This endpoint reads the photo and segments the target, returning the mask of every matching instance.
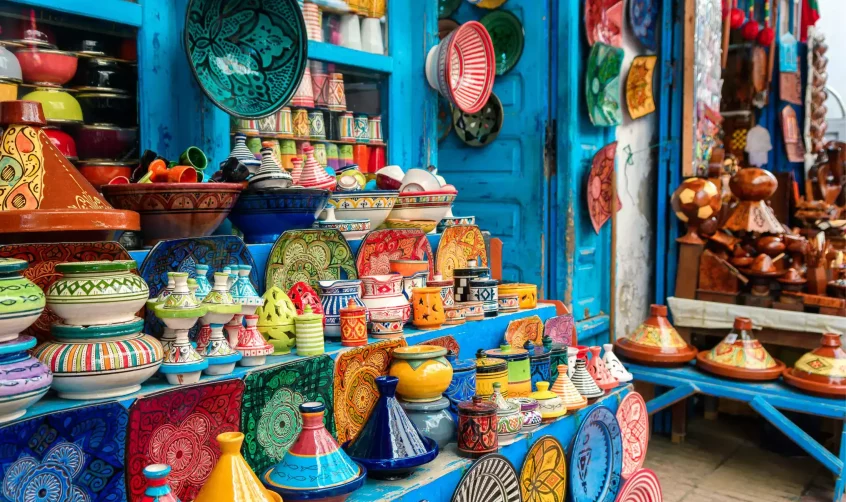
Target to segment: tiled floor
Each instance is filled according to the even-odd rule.
[[[661,481],[665,502],[832,502],[833,476],[811,457],[786,457],[757,447],[757,443],[744,438],[743,425],[721,417],[718,421],[695,420],[689,424],[685,443],[677,445],[672,444],[669,438],[655,436],[651,439],[645,466],[655,471]]]

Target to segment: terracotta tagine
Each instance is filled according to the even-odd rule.
[[[751,292],[752,296],[765,297],[769,296],[772,282],[775,278],[782,276],[786,273],[786,270],[779,270],[776,268],[772,258],[766,254],[760,254],[754,258],[748,268],[741,269],[743,273],[751,278]]]
[[[415,468],[432,461],[438,454],[438,445],[434,440],[423,436],[406,414],[395,397],[399,380],[392,376],[382,376],[375,379],[379,394],[379,398],[364,427],[354,440],[344,444],[343,448],[352,460],[364,466],[371,478],[383,480],[396,480],[405,478],[412,474]]]
[[[549,390],[549,382],[537,382],[538,391],[532,393],[530,397],[538,401],[542,420],[545,424],[567,414],[567,409],[561,397]]]
[[[26,413],[26,409],[44,396],[50,387],[53,377],[48,367],[27,352],[36,346],[36,339],[30,336],[19,336],[11,340],[0,342],[0,424],[19,418]]]
[[[502,395],[499,383],[494,383],[494,392],[490,400],[497,405],[497,429],[498,439],[500,446],[509,443],[522,429],[523,417],[520,411],[520,404],[510,399],[507,399]]]
[[[823,396],[843,399],[846,395],[846,351],[842,348],[840,335],[832,333],[827,333],[822,336],[820,347],[802,356],[793,367],[784,370],[783,377],[785,382],[804,391]]]
[[[567,366],[562,364],[558,366],[558,376],[550,390],[558,395],[563,401],[568,410],[577,410],[586,407],[588,404],[587,398],[581,395],[569,378],[567,374]]]
[[[145,467],[143,473],[146,480],[146,486],[145,491],[141,498],[141,502],[181,502],[171,489],[168,483],[168,476],[171,471],[171,467],[166,464],[153,464]]]
[[[448,443],[456,441],[456,420],[450,412],[451,401],[444,396],[434,402],[416,403],[399,400],[401,406],[423,436],[434,440],[441,451]]]
[[[650,316],[627,338],[617,341],[615,345],[616,352],[627,359],[646,365],[667,366],[684,364],[696,357],[697,351],[686,343],[667,319],[667,306],[654,304],[650,308]]]
[[[172,273],[175,283],[174,291],[165,300],[162,304],[154,306],[154,314],[166,324],[166,330],[162,337],[162,344],[165,348],[164,355],[164,360],[159,371],[166,376],[168,382],[174,385],[192,384],[198,382],[202,371],[208,368],[208,362],[196,350],[189,340],[189,330],[197,323],[198,319],[207,313],[207,307],[201,305],[189,292],[187,283],[188,273]]]
[[[805,287],[807,281],[796,268],[790,267],[782,277],[777,278],[783,292],[801,292]],[[785,303],[795,303],[802,304],[801,298],[791,298],[791,295],[781,295],[780,300]],[[789,301],[784,300],[789,299]]]
[[[403,400],[411,402],[431,402],[439,399],[449,386],[453,374],[452,365],[446,360],[447,349],[433,345],[416,345],[405,347],[398,347],[393,352],[388,374],[399,379],[397,393]]]
[[[16,340],[20,333],[38,320],[46,305],[45,295],[39,287],[23,275],[23,271],[27,269],[28,265],[27,261],[10,258],[0,258],[0,343]]]
[[[470,400],[458,403],[458,452],[459,456],[470,458],[478,458],[490,453],[494,453],[498,450],[497,417],[497,405],[477,395]]]
[[[236,363],[242,359],[242,354],[231,347],[222,329],[226,323],[230,322],[233,316],[241,312],[241,305],[235,303],[228,289],[228,274],[217,272],[214,276],[214,286],[200,304],[208,309],[206,314],[200,318],[201,328],[197,336],[197,349],[210,364],[204,372],[209,375],[225,375],[230,373],[234,370]]]
[[[244,434],[239,432],[225,432],[218,435],[216,439],[221,451],[221,455],[202,488],[194,501],[198,502],[237,501],[264,502],[281,502],[282,500],[277,493],[271,492],[265,489],[259,479],[247,463],[240,452],[244,439]]]
[[[614,388],[618,385],[618,381],[613,377],[601,358],[600,355],[601,348],[597,346],[590,346],[589,350],[591,354],[591,358],[587,366],[588,372],[594,379],[599,387],[604,390],[609,390]]]
[[[509,344],[502,344],[499,349],[489,349],[484,352],[489,357],[501,359],[507,361],[508,371],[508,378],[507,395],[510,397],[528,397],[532,391],[531,368],[528,350],[520,348],[514,348]]]
[[[785,368],[784,363],[774,359],[757,339],[752,336],[752,322],[749,318],[737,317],[734,322],[734,328],[719,344],[709,351],[700,351],[697,357],[697,367],[705,371],[721,376],[734,379],[760,381],[777,379]]]
[[[699,236],[699,227],[703,222],[719,212],[722,205],[722,199],[716,185],[707,179],[694,177],[684,180],[674,192],[671,199],[671,206],[676,216],[683,222],[687,224],[687,234],[677,239],[680,243],[704,245],[705,241]]]
[[[296,308],[290,298],[279,288],[275,286],[268,289],[262,297],[264,303],[255,311],[258,318],[257,328],[269,344],[273,346],[275,355],[289,354],[295,342],[295,318],[297,314]]]
[[[29,101],[2,101],[0,105],[0,126],[5,129],[0,147],[0,162],[4,166],[3,171],[7,175],[0,190],[0,243],[5,244],[24,242],[47,242],[112,241],[117,230],[140,230],[140,216],[136,212],[113,209],[96,190],[60,152],[49,139],[42,129],[46,122],[40,103]]]
[[[626,383],[633,380],[633,376],[625,367],[613,352],[614,344],[603,344],[603,351],[604,351],[602,359],[612,376],[620,383]]]
[[[784,228],[775,216],[772,209],[765,201],[777,190],[778,182],[774,175],[768,171],[760,168],[747,167],[740,170],[732,177],[729,184],[731,192],[740,200],[723,226],[724,229],[734,232],[750,232],[776,234],[784,234]]]

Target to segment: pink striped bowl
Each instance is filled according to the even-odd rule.
[[[426,76],[430,85],[455,106],[465,113],[477,113],[489,99],[494,81],[495,71],[493,45],[489,34],[481,22],[469,21],[453,31],[436,46],[431,49],[426,60]]]

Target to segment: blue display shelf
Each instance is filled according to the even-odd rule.
[[[7,0],[11,2],[31,7],[50,9],[59,12],[127,25],[134,27],[142,27],[142,6],[136,3],[125,0]]]
[[[393,57],[370,53],[322,42],[308,41],[308,59],[315,60],[342,65],[347,67],[387,74],[393,73]]]

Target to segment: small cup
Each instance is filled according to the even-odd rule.
[[[185,165],[177,165],[167,170],[167,181],[173,183],[194,183],[198,182],[198,172],[194,167]]]
[[[203,151],[199,148],[194,146],[190,146],[179,156],[179,163],[182,165],[190,166],[199,171],[204,171],[208,164],[208,160]]]

